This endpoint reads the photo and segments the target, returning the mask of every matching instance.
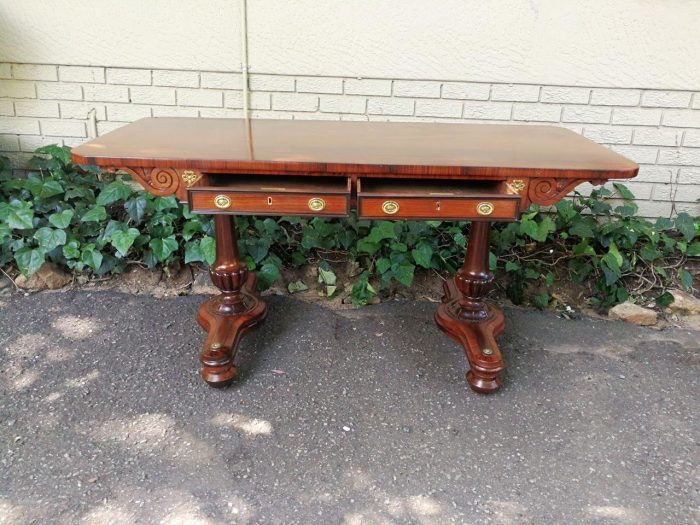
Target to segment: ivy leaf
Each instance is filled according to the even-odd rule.
[[[684,268],[680,268],[678,271],[678,277],[681,284],[684,290],[689,291],[692,287],[692,280],[693,282],[692,275]]]
[[[392,269],[393,277],[399,282],[405,286],[409,287],[412,283],[414,276],[415,265],[408,263],[405,264],[397,265],[397,267]]]
[[[63,254],[66,259],[77,259],[80,257],[79,242],[76,240],[72,240],[63,246],[62,251]]]
[[[80,260],[95,271],[99,269],[102,263],[103,257],[102,253],[98,250],[95,249],[95,245],[91,243],[85,246],[81,251],[81,255]]]
[[[695,257],[700,256],[700,241],[695,241],[697,242],[694,242],[688,246],[686,251],[686,255],[690,257]]]
[[[14,201],[9,204],[4,203],[0,203],[0,220],[4,220],[12,230],[18,230],[31,229],[33,226],[33,222],[34,212],[32,208],[32,204],[29,202]]]
[[[642,258],[649,261],[653,261],[658,258],[662,256],[662,253],[658,250],[651,244],[646,244],[641,247],[639,254]]]
[[[59,181],[53,180],[47,180],[42,187],[40,197],[44,199],[52,197],[58,195],[63,194],[65,190]]]
[[[552,272],[548,272],[546,276],[545,277],[545,285],[550,289],[553,285],[555,280],[555,276]]]
[[[613,185],[617,191],[624,200],[628,200],[631,201],[635,199],[635,198],[632,192],[624,185],[616,182],[617,183],[613,183]]]
[[[695,231],[694,229],[693,218],[688,214],[684,212],[678,214],[675,220],[675,226],[679,231],[688,241],[692,241],[695,236]]]
[[[543,242],[547,239],[548,235],[556,230],[556,226],[553,220],[548,216],[544,216],[541,221],[538,225],[537,233],[537,237],[533,239],[539,242]]]
[[[534,239],[538,234],[538,228],[537,224],[534,220],[524,217],[520,220],[520,233],[528,236]]]
[[[0,243],[6,239],[11,237],[11,230],[8,224],[1,222],[0,223]],[[0,264],[2,264],[2,261],[0,261]]]
[[[31,276],[41,267],[45,260],[46,250],[41,247],[37,248],[25,247],[19,250],[15,253],[14,258],[21,272],[26,276]]]
[[[96,201],[97,205],[109,205],[120,200],[126,200],[131,194],[133,189],[120,180],[115,180],[107,185],[98,195]]]
[[[49,145],[43,146],[37,149],[36,153],[47,155],[57,160],[64,165],[71,163],[70,148],[65,146],[59,146],[55,144]]]
[[[673,303],[675,299],[673,295],[669,292],[665,292],[656,298],[656,303],[659,307],[664,308],[668,307]]]
[[[540,310],[545,310],[549,304],[550,300],[550,296],[547,294],[539,294],[532,296],[531,300],[534,306]]]
[[[615,243],[611,243],[608,254],[611,254],[614,258],[617,264],[618,269],[622,266],[623,262],[623,258],[618,249]]]
[[[327,285],[336,285],[337,277],[333,271],[329,269],[325,269],[321,266],[319,266],[318,271],[318,282]]]
[[[97,205],[93,207],[86,213],[81,217],[80,221],[81,223],[88,222],[100,222],[106,219],[107,215],[105,207]]]
[[[296,280],[298,281],[290,282],[287,287],[290,294],[292,294],[308,290],[309,289],[307,285],[301,280]]]
[[[128,215],[131,221],[133,221],[137,226],[141,223],[144,217],[147,206],[147,199],[142,196],[138,196],[133,198],[126,200],[124,204],[124,208]]]
[[[377,271],[381,274],[384,274],[390,268],[392,263],[391,262],[388,258],[379,258],[376,262]]]
[[[180,206],[174,196],[169,196],[167,197],[161,197],[157,198],[154,202],[156,211],[165,211],[171,209],[176,209]]]
[[[259,288],[264,289],[268,288],[280,277],[280,273],[279,268],[275,264],[271,262],[267,262],[257,271],[258,283]]]
[[[182,235],[184,240],[189,240],[193,237],[195,233],[202,231],[202,224],[199,220],[195,219],[194,220],[190,220],[186,222],[183,228]]]
[[[505,267],[506,272],[511,272],[516,271],[521,269],[521,265],[515,262],[511,261],[507,261]]]
[[[369,275],[367,271],[363,272],[358,281],[353,286],[350,294],[353,306],[357,308],[364,306],[376,295],[376,290],[371,285],[368,280]]]
[[[165,238],[157,238],[153,239],[148,243],[156,259],[160,262],[164,261],[173,253],[177,250],[178,246],[177,240],[175,239],[175,235],[171,235]]]
[[[491,251],[489,253],[489,270],[493,272],[494,270],[495,272],[498,266],[498,259],[496,255]]]
[[[201,252],[200,245],[200,241],[196,240],[194,241],[190,241],[185,244],[185,264],[192,262],[203,261],[203,256]]]
[[[38,241],[41,248],[48,252],[59,246],[64,245],[66,241],[66,234],[64,230],[46,227],[42,227],[37,230],[34,235],[34,239]]]
[[[135,228],[130,228],[125,231],[117,230],[112,233],[110,237],[110,243],[122,257],[126,256],[128,251],[131,247],[136,239],[141,233]]]
[[[589,245],[589,242],[586,238],[573,247],[573,251],[574,255],[586,255],[595,256],[596,254],[595,249]]]
[[[609,286],[613,284],[618,281],[621,276],[621,272],[620,267],[614,255],[610,253],[606,253],[601,259],[601,268],[605,276],[607,286]]]
[[[379,221],[372,228],[369,235],[365,238],[368,242],[377,243],[384,239],[397,239],[396,231],[395,227],[395,223],[391,221]]]
[[[216,242],[214,238],[209,236],[204,236],[201,240],[199,244],[200,249],[205,262],[210,266],[215,263],[216,255]]]
[[[420,241],[418,245],[411,252],[414,260],[416,263],[424,268],[430,268],[433,252],[432,245],[425,241]]]
[[[61,229],[64,229],[68,227],[74,215],[74,211],[71,209],[67,209],[53,214],[48,217],[49,222],[54,226]]]

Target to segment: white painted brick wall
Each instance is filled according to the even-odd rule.
[[[563,126],[611,148],[641,164],[638,178],[627,183],[637,198],[641,216],[669,216],[674,210],[700,214],[700,92],[633,89],[614,89],[598,86],[581,87],[418,80],[251,74],[249,102],[252,118],[348,120],[368,120],[543,123]],[[20,167],[36,148],[49,144],[77,145],[87,139],[89,113],[95,112],[98,134],[103,134],[145,116],[241,117],[243,104],[241,74],[235,73],[140,69],[42,64],[0,64],[0,151]]]

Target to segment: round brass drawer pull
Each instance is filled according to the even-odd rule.
[[[308,206],[310,210],[315,211],[321,211],[325,209],[326,205],[326,203],[324,199],[320,198],[311,198],[308,202]]]
[[[389,200],[390,201],[385,201],[382,205],[382,211],[387,214],[390,215],[396,214],[399,210],[399,206],[398,202]]]
[[[217,208],[224,209],[230,207],[231,203],[231,201],[229,197],[225,195],[217,195],[214,199],[214,203]]]
[[[482,202],[477,205],[476,209],[478,214],[481,215],[487,216],[492,214],[494,210],[494,205],[490,202]]]

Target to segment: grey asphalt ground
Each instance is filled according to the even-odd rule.
[[[107,292],[76,291],[15,297],[5,302],[0,314],[0,524],[117,524],[124,523],[205,524],[447,524],[689,524],[698,522],[698,381],[699,333],[676,330],[655,331],[622,323],[588,319],[567,320],[550,313],[506,309],[507,327],[500,341],[509,366],[502,391],[487,397],[471,393],[464,380],[466,362],[460,348],[436,329],[432,317],[436,305],[426,302],[393,302],[359,310],[335,312],[286,297],[269,297],[268,321],[244,338],[239,352],[240,378],[232,388],[214,391],[199,380],[197,356],[203,334],[193,318],[202,296],[160,299]]]

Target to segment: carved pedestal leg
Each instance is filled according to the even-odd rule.
[[[208,332],[199,361],[204,365],[201,374],[204,380],[211,386],[220,387],[228,385],[236,376],[236,368],[233,362],[241,336],[264,319],[267,311],[266,305],[256,294],[256,275],[248,270],[245,265],[239,258],[233,217],[224,215],[215,215],[215,222],[217,250],[216,260],[210,270],[211,281],[221,290],[221,294],[205,301],[198,310],[197,321]]]
[[[467,374],[467,381],[472,390],[481,393],[489,393],[498,389],[501,385],[500,375],[505,366],[495,339],[503,330],[505,326],[504,315],[492,305],[487,305],[483,300],[493,280],[493,275],[489,273],[488,260],[490,222],[473,222],[464,264],[453,280],[446,281],[444,285],[445,296],[435,315],[437,326],[463,346],[470,368]]]

